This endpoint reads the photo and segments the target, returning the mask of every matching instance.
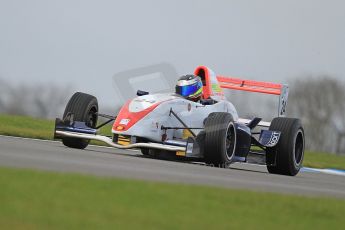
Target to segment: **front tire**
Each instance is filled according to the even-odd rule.
[[[294,176],[299,172],[302,167],[303,160],[304,154],[305,143],[304,130],[300,120],[291,118],[275,118],[272,122],[269,129],[273,131],[280,131],[281,135],[280,139],[278,143],[275,147],[271,148],[267,148],[266,153],[266,159],[267,169],[269,173]]]
[[[141,153],[145,156],[149,156],[150,154],[150,149],[148,148],[141,148]]]
[[[205,123],[205,136],[204,153],[205,163],[213,165],[216,167],[227,167],[233,160],[235,154],[236,144],[236,129],[232,115],[228,113],[222,112],[216,113],[211,113],[208,117]]]
[[[97,112],[98,114],[98,103],[97,98],[91,95],[79,92],[76,92],[71,98],[68,103],[66,107],[63,116],[63,120],[72,113],[74,121],[78,121],[85,122],[87,126],[91,128],[95,128],[97,124],[98,117]],[[82,149],[86,148],[91,140],[80,139],[74,138],[63,138],[62,143],[66,146],[71,148]]]

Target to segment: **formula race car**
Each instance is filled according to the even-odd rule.
[[[179,159],[203,162],[210,166],[221,167],[227,167],[234,162],[247,162],[249,154],[257,155],[263,158],[269,173],[295,176],[302,166],[305,145],[304,130],[300,120],[292,118],[286,118],[285,115],[288,98],[288,85],[245,80],[218,76],[209,68],[201,65],[195,69],[194,75],[201,79],[202,94],[200,100],[189,100],[181,94],[181,90],[176,85],[176,93],[154,94],[138,90],[136,97],[126,103],[115,117],[99,113],[98,103],[95,97],[84,93],[78,92],[73,95],[67,105],[62,119],[56,119],[54,137],[56,139],[61,139],[63,144],[68,147],[80,149],[86,148],[91,140],[101,141],[112,147],[122,149],[140,149],[142,154],[153,157],[158,157],[162,155],[169,155]],[[240,118],[233,104],[225,99],[223,89],[240,90],[275,95],[279,96],[278,116],[270,122],[264,122],[261,118],[245,119]],[[113,121],[112,136],[108,137],[97,134],[98,129]],[[99,117],[107,118],[107,122],[97,125]]]

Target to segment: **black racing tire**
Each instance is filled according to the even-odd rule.
[[[228,113],[222,112],[215,113],[211,113],[208,117],[205,123],[205,132],[204,155],[204,159],[206,164],[212,165],[216,167],[227,167],[233,160],[235,154],[236,144],[236,129],[232,115]]]
[[[271,148],[267,148],[266,153],[266,159],[267,169],[269,173],[276,174],[295,176],[299,172],[302,167],[304,155],[305,143],[304,130],[300,120],[292,118],[275,118],[271,123],[269,130],[274,131],[280,131],[281,135],[280,139],[277,145]]]
[[[149,156],[150,154],[150,149],[148,148],[141,148],[141,153],[145,156]]]
[[[167,160],[176,160],[176,156],[169,151],[167,151],[149,148],[141,148],[141,153],[146,157],[154,158],[158,159]]]
[[[64,120],[69,114],[73,113],[73,120],[76,121],[85,122],[88,127],[93,128],[97,127],[98,114],[97,116],[98,110],[98,103],[97,98],[91,95],[79,92],[76,92],[70,99],[66,107],[63,116]],[[72,138],[63,138],[62,143],[66,146],[72,148],[81,149],[85,149],[91,140]]]

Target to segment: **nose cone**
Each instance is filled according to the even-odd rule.
[[[115,121],[112,129],[116,132],[122,132],[126,131],[134,125],[140,120],[142,119],[152,111],[160,104],[158,103],[149,103],[145,102],[141,103],[137,101],[133,100],[127,102],[121,109]]]
[[[151,95],[148,95],[137,97],[132,100],[128,101],[121,109],[114,123],[113,127],[113,131],[118,132],[122,132],[126,131],[154,110],[157,106],[166,101],[172,100],[177,97],[168,94],[155,94]]]

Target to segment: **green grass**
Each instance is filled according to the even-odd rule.
[[[16,169],[0,168],[0,223],[1,229],[159,229],[304,229],[342,229],[345,224],[345,201],[328,198],[314,198],[226,189],[196,186],[136,181],[85,176],[74,174],[66,174]]]
[[[303,164],[305,167],[324,168],[326,168],[345,169],[345,156],[343,155],[341,156],[333,154],[322,153],[310,152],[306,152],[305,155],[304,159]]]
[[[26,137],[41,139],[46,139],[50,140],[53,139],[54,125],[54,121],[35,118],[23,116],[10,115],[6,115],[0,114],[0,134],[3,135]]]
[[[54,126],[55,120],[49,120],[24,116],[10,115],[0,114],[0,135],[16,136],[21,137],[34,138],[39,139],[52,140],[54,135]],[[100,134],[111,136],[111,125],[106,125],[100,129]],[[93,141],[91,144],[96,144],[103,145],[103,143]]]
[[[53,137],[54,121],[35,118],[23,116],[5,115],[0,114],[0,134],[3,135],[16,136],[34,138],[51,140]],[[310,167],[323,168],[330,168],[345,169],[345,156],[339,156],[332,154],[322,153],[306,152],[304,160],[304,166]],[[111,126],[107,125],[100,130],[100,133],[104,135],[111,135]],[[98,144],[103,145],[103,143],[97,142],[92,142],[92,144]]]

